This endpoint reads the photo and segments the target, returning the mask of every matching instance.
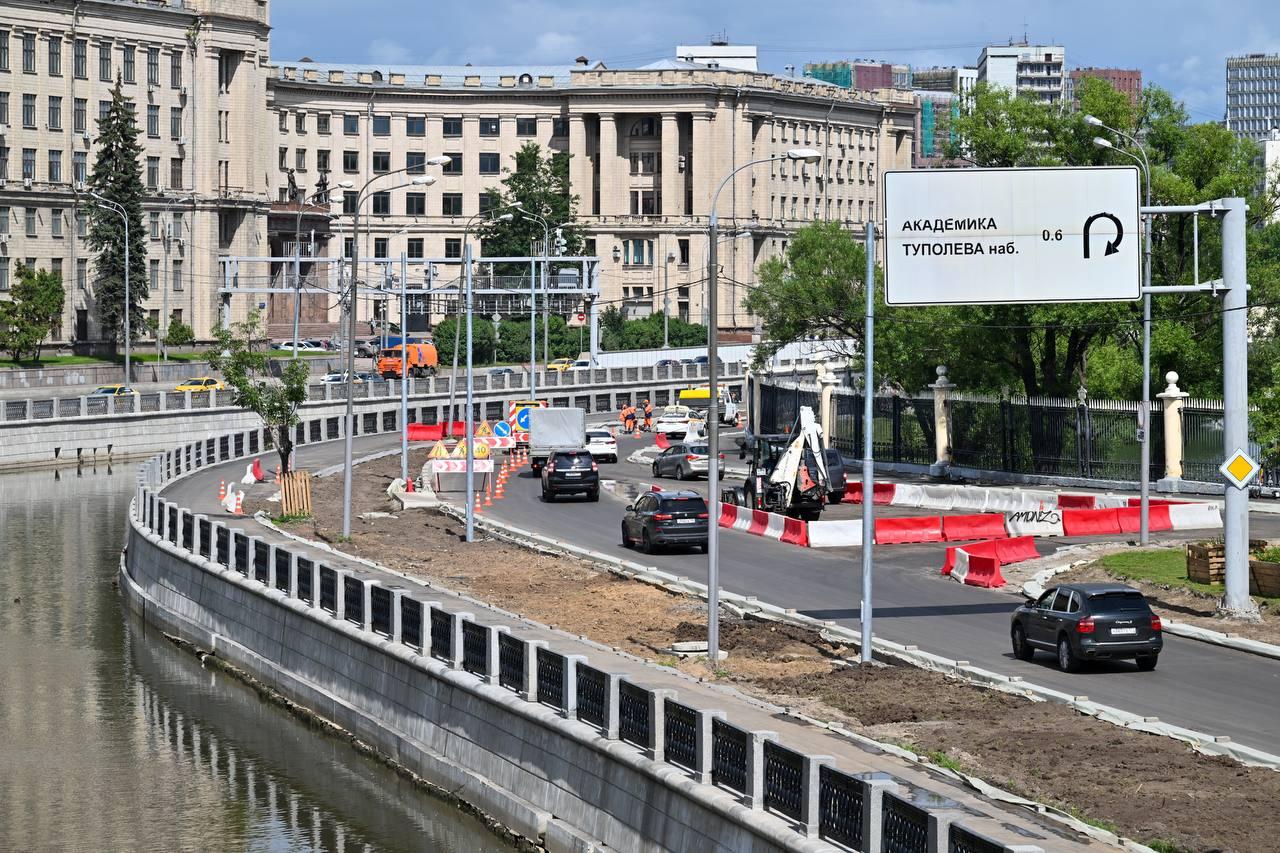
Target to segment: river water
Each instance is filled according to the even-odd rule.
[[[134,469],[130,467],[0,475],[0,851],[424,851],[504,851],[510,849],[472,818],[412,787],[391,771],[335,739],[320,735],[232,678],[209,669],[128,614],[114,584]]]

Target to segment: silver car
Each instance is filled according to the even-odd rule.
[[[673,444],[657,457],[652,465],[653,477],[673,477],[679,481],[707,475],[709,460],[709,447],[705,444],[688,444],[680,442]],[[723,453],[719,456],[723,460]]]

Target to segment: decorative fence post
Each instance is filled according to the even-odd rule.
[[[758,810],[764,809],[765,791],[765,772],[764,745],[765,741],[777,741],[777,733],[770,731],[752,731],[747,733],[746,779],[747,785],[745,804],[749,809]]]
[[[824,441],[827,446],[831,445],[832,435],[834,424],[834,406],[833,401],[835,388],[839,381],[835,373],[825,361],[816,363],[817,379],[821,386],[820,399],[820,420],[822,428]]]
[[[1182,411],[1188,394],[1177,387],[1179,376],[1175,371],[1169,371],[1165,377],[1168,384],[1165,390],[1156,396],[1163,403],[1165,465],[1164,477],[1157,482],[1157,491],[1179,492],[1183,474],[1184,445],[1182,425]]]
[[[940,477],[953,462],[952,443],[952,421],[950,399],[955,386],[948,378],[948,368],[944,365],[938,365],[936,369],[937,381],[928,386],[933,390],[936,462],[930,467],[930,475]]]

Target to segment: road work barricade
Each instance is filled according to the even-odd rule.
[[[1215,504],[1201,503],[1186,503],[1184,504],[1174,504],[1167,507],[1172,530],[1219,528],[1223,527],[1219,506]]]
[[[923,517],[889,518],[875,518],[875,544],[898,544],[943,541],[941,516],[927,516]]]
[[[1004,514],[1006,534],[1011,537],[1034,536],[1065,536],[1062,516],[1063,510],[1053,509],[1043,510],[1020,510]]]
[[[912,484],[894,484],[894,490],[889,502],[893,506],[917,508],[924,506],[925,491],[923,486]],[[880,503],[878,493],[876,503]],[[878,492],[880,484],[876,484]]]
[[[861,546],[863,541],[862,536],[862,527],[863,523],[861,519],[851,519],[847,520],[823,520],[807,523],[808,546],[813,548],[855,546]]]
[[[662,433],[657,433],[655,436],[655,446],[661,449],[666,449],[670,447],[670,442],[666,434]]]
[[[1105,509],[1070,509],[1062,511],[1064,534],[1069,536],[1115,535],[1122,532],[1116,508]]]
[[[1095,495],[1069,494],[1060,494],[1058,497],[1058,506],[1063,509],[1095,509]]]
[[[443,438],[444,426],[440,424],[431,424],[411,423],[407,425],[407,436],[409,441],[438,441]]]
[[[999,565],[1006,565],[1040,557],[1031,536],[1020,537],[985,541],[962,546],[952,546],[947,549],[944,565],[941,572],[944,576],[952,574],[962,552],[971,558],[976,556],[995,559]]]
[[[927,485],[923,487],[923,498],[919,506],[925,509],[940,511],[949,511],[954,508],[955,498],[955,489],[945,486],[931,486]]]
[[[892,504],[897,485],[893,483],[878,483],[873,483],[873,503],[877,505],[888,505]],[[862,483],[858,482],[846,483],[845,500],[852,503],[862,503]]]
[[[1137,506],[1131,507],[1127,506],[1115,509],[1122,533],[1136,533],[1141,531],[1141,509]],[[1148,515],[1149,531],[1153,532],[1168,531],[1172,529],[1168,505],[1150,505]]]
[[[808,535],[807,526],[804,521],[773,513],[730,504],[722,503],[719,521],[721,527],[738,530],[754,535],[775,539],[786,543],[804,547],[808,547]]]
[[[970,515],[942,516],[943,538],[947,541],[976,540],[1003,538],[1007,536],[1004,515],[999,513],[986,513]]]
[[[970,555],[963,549],[959,549],[956,554],[955,564],[951,572],[951,577],[965,584],[987,588],[1002,587],[1006,582],[1000,571],[1000,561],[993,556]]]

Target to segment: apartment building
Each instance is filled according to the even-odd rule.
[[[1280,54],[1248,54],[1241,56],[1228,58],[1226,64],[1226,127],[1239,136],[1261,141],[1269,139],[1272,130],[1280,126]]]
[[[1142,92],[1142,74],[1140,69],[1083,67],[1071,70],[1067,76],[1065,99],[1075,107],[1078,107],[1078,91],[1084,79],[1091,78],[1104,80],[1109,83],[1118,91],[1126,95],[1132,105],[1137,105]]]
[[[1050,103],[1062,103],[1064,96],[1064,47],[1059,45],[1033,45],[1024,41],[1005,45],[984,47],[977,64],[977,80],[992,86],[998,86],[1021,95],[1028,95]]]
[[[267,57],[266,3],[255,0],[155,0],[151,2],[8,0],[0,12],[0,299],[9,290],[17,261],[60,273],[68,290],[63,318],[53,337],[60,342],[97,340],[94,260],[85,242],[87,197],[79,188],[93,168],[98,119],[107,109],[118,77],[141,130],[150,294],[144,308],[159,322],[167,283],[169,312],[208,334],[217,302],[209,286],[219,276],[218,252],[246,251],[260,240],[267,196],[250,193],[252,164],[263,159],[266,141],[259,132],[266,78],[259,66]]]

